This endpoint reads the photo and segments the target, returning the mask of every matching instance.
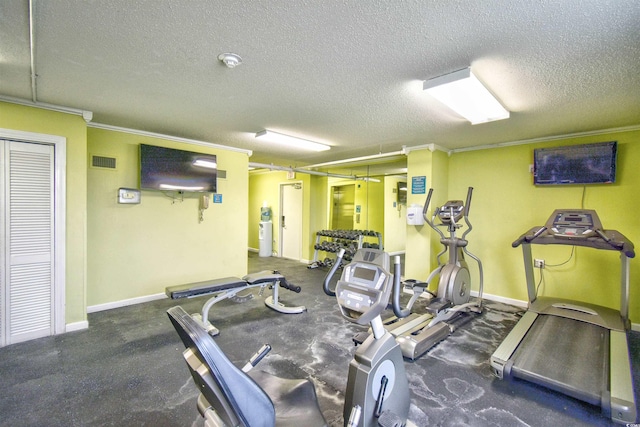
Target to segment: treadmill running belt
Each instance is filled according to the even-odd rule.
[[[512,372],[514,376],[549,388],[598,406],[602,404],[602,396],[608,399],[609,351],[609,331],[598,326],[572,319],[548,315],[539,315],[514,354]]]

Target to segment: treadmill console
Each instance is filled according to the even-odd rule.
[[[547,222],[546,226],[547,232],[557,238],[564,239],[586,239],[596,235],[596,230],[602,230],[602,225],[595,210],[555,210]]]
[[[460,200],[451,200],[446,202],[443,206],[439,208],[438,212],[438,216],[441,222],[445,224],[449,224],[452,222],[457,223],[462,217],[464,213],[464,203]]]

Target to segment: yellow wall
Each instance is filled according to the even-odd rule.
[[[596,210],[605,228],[617,229],[638,245],[640,241],[640,223],[637,219],[640,203],[637,194],[640,172],[636,165],[640,163],[640,131],[633,131],[558,140],[551,142],[512,146],[455,153],[438,163],[448,163],[447,196],[437,198],[438,203],[451,199],[464,199],[468,186],[474,186],[474,191],[470,214],[470,220],[474,228],[468,236],[469,250],[482,259],[485,276],[485,293],[525,301],[527,297],[521,248],[513,249],[510,244],[520,235],[536,225],[543,225],[555,208],[580,208],[584,186],[560,186],[546,187],[534,186],[529,168],[535,148],[618,140],[618,168],[617,183],[609,185],[590,185],[586,187],[584,208]],[[544,258],[548,266],[544,271],[544,281],[540,288],[540,294],[578,300],[615,308],[620,305],[620,266],[617,252],[578,248],[570,262],[560,267],[549,266],[567,261],[572,247],[532,245],[534,258]],[[631,259],[631,298],[630,316],[633,322],[640,322],[640,266],[636,259]],[[416,175],[415,170],[429,165],[429,159],[411,162],[414,152],[409,155],[409,173]],[[473,288],[477,289],[477,274],[474,261],[468,260],[472,272]],[[411,244],[414,251],[420,243],[413,237]],[[436,253],[432,250],[432,264]],[[431,248],[441,248],[438,243]]]
[[[117,171],[88,167],[88,306],[161,293],[169,286],[229,276],[241,276],[247,273],[247,229],[248,155],[241,153],[126,133],[90,128],[88,132],[88,154],[117,158]],[[218,168],[227,171],[227,179],[218,179],[218,193],[222,195],[222,203],[214,203],[210,200],[209,208],[205,210],[203,222],[199,222],[199,193],[185,193],[183,198],[173,199],[178,194],[142,190],[142,202],[138,205],[117,204],[117,191],[119,187],[138,188],[139,160],[139,147],[141,143],[217,155]]]
[[[316,231],[328,228],[329,219],[327,207],[329,203],[329,178],[325,176],[319,176],[311,175],[311,194],[310,213],[308,216],[310,220],[308,233],[309,239],[308,251],[310,255],[309,260],[313,260],[313,255],[315,251],[313,247],[316,241]]]
[[[447,154],[441,151],[431,151],[427,149],[411,150],[407,160],[408,172],[407,185],[408,189],[407,206],[416,205],[424,206],[430,188],[434,189],[428,212],[430,216],[434,206],[442,205],[448,198],[448,159]],[[406,234],[405,277],[424,280],[436,266],[435,256],[441,249],[438,236],[426,223],[420,226],[412,225],[406,225]],[[413,178],[426,176],[426,185],[425,194],[413,194]]]
[[[384,179],[384,230],[381,230],[383,234],[384,248],[386,251],[391,253],[404,252],[406,247],[406,216],[407,212],[406,205],[397,203],[397,182],[407,182],[406,176],[386,176]]]
[[[80,116],[13,104],[0,102],[0,127],[15,130],[61,136],[66,138],[66,267],[65,300],[66,304],[65,315],[67,324],[78,322],[86,320],[86,262],[87,258],[86,237],[86,206],[87,184],[86,169],[87,165],[86,144],[87,137],[85,121]]]

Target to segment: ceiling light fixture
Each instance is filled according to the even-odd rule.
[[[423,88],[432,96],[462,116],[473,124],[477,124],[509,118],[510,114],[491,93],[476,77],[468,67],[448,74],[424,81]]]
[[[255,137],[262,140],[285,145],[296,148],[300,148],[315,151],[325,151],[330,149],[331,147],[327,145],[279,133],[268,130],[264,130],[255,134]]]

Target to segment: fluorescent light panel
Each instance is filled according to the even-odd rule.
[[[461,70],[425,81],[423,87],[429,94],[440,101],[472,123],[476,124],[509,118],[510,114],[491,93],[476,77],[469,67]]]
[[[325,151],[330,149],[331,147],[327,145],[291,136],[267,130],[263,130],[263,131],[256,133],[255,137],[262,140],[285,145],[296,148],[300,148],[315,151]]]

